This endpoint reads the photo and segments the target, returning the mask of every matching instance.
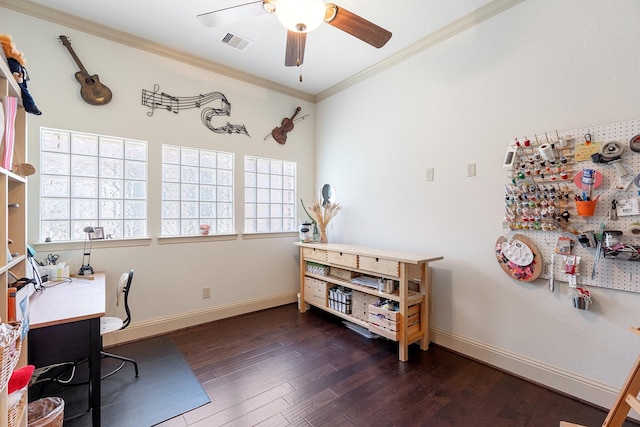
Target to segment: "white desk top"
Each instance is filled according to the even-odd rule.
[[[93,280],[73,278],[70,282],[66,282],[47,288],[41,292],[36,292],[29,298],[29,328],[33,329],[104,316],[106,303],[105,294],[105,273],[96,273]]]

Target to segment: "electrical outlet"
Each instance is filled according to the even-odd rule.
[[[207,299],[211,297],[211,288],[209,287],[203,287],[202,293],[202,297],[203,299]]]

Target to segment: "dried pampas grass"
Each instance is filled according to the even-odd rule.
[[[327,225],[337,214],[342,208],[341,204],[335,203],[325,203],[323,207],[322,203],[318,199],[309,206],[307,212],[314,222],[315,221],[320,231],[322,240],[322,235],[325,235]]]

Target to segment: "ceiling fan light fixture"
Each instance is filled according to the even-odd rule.
[[[326,11],[326,6],[322,0],[278,0],[277,5],[276,14],[280,22],[288,29],[295,32],[308,32],[312,31],[320,26],[324,20]]]

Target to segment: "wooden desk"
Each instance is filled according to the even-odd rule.
[[[93,280],[77,279],[47,288],[42,292],[36,292],[30,297],[29,306],[30,329],[29,334],[29,363],[40,367],[62,362],[78,360],[89,356],[90,375],[89,392],[93,426],[100,426],[101,413],[100,364],[101,339],[100,330],[100,318],[105,315],[105,273],[96,273]]]

